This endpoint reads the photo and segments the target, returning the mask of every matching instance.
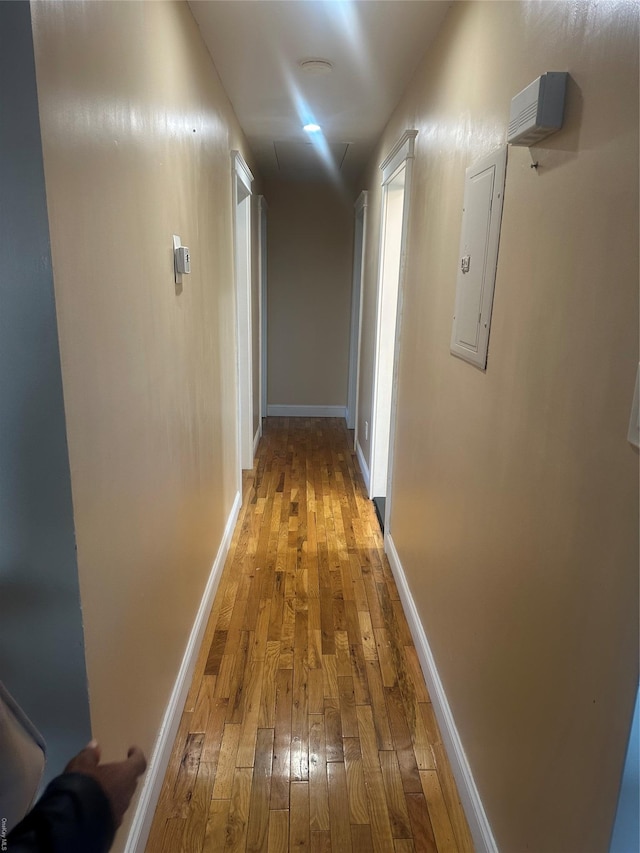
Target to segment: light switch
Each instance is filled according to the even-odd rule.
[[[176,272],[183,274],[190,274],[190,255],[188,247],[180,246],[176,251]]]
[[[182,285],[182,275],[190,273],[190,253],[188,247],[182,246],[181,236],[173,235],[174,278],[176,284]]]

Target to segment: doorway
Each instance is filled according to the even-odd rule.
[[[263,420],[267,413],[267,211],[268,207],[265,197],[261,195],[258,200],[259,206],[259,319],[260,324],[259,333],[259,344],[260,362],[259,373],[260,389],[259,398],[260,402],[259,427],[261,436]]]
[[[355,204],[354,253],[352,291],[350,339],[348,393],[346,418],[348,429],[354,429],[354,450],[357,446],[358,396],[360,365],[360,355],[362,316],[362,297],[363,267],[365,247],[367,201],[368,195],[367,191],[362,191]]]
[[[392,465],[399,342],[401,324],[402,286],[406,252],[410,180],[416,130],[407,130],[381,166],[382,174],[382,194],[375,365],[374,370],[370,480],[370,492],[382,529],[388,533],[391,499]]]
[[[251,281],[251,186],[254,178],[239,151],[233,151],[233,179],[234,247],[237,329],[237,386],[239,485],[241,491],[241,470],[253,468],[254,447],[253,436],[252,328]]]

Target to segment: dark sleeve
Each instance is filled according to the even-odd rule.
[[[49,784],[41,798],[23,820],[7,836],[7,853],[105,853],[110,849],[115,833],[115,824],[110,804],[105,793],[97,781],[91,777],[80,773],[66,773],[57,777]]]

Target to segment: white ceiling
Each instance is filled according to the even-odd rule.
[[[451,2],[447,0],[190,0],[190,6],[263,175],[287,179],[328,180],[338,175],[344,183],[352,184],[360,173],[382,129],[438,29]],[[330,74],[314,75],[301,70],[297,62],[307,58],[327,58],[335,67]],[[322,127],[322,133],[311,135],[302,130],[302,125],[312,120]]]

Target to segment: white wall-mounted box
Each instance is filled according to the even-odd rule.
[[[511,102],[507,141],[511,144],[521,146],[530,146],[561,128],[563,122],[565,94],[568,72],[547,72],[539,77],[514,97]]]
[[[451,353],[485,370],[486,366],[489,335],[496,273],[506,171],[507,149],[506,145],[466,169],[462,225],[456,293],[456,298],[451,341]]]

